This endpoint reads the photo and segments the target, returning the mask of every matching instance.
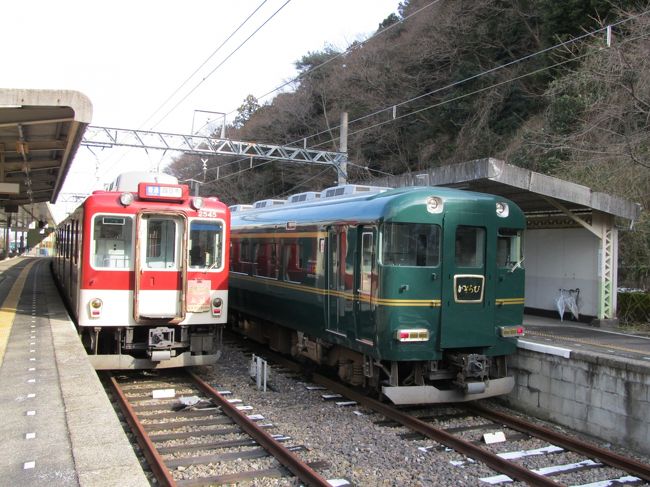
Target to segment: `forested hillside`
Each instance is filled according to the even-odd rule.
[[[228,138],[278,144],[303,144],[328,150],[338,150],[340,112],[349,112],[349,181],[367,181],[384,173],[397,174],[485,157],[497,157],[510,163],[577,182],[639,202],[650,208],[650,1],[557,0],[493,0],[449,1],[411,0],[400,3],[397,15],[388,16],[372,38],[342,53],[333,48],[307,53],[295,63],[301,75],[270,102],[259,101],[252,95],[244,100],[236,121],[227,131]],[[270,163],[253,170],[242,171],[251,161],[210,160],[201,193],[218,195],[228,203],[246,202],[332,186],[337,174],[328,167]],[[650,255],[650,220],[646,210],[634,231],[621,232],[621,264],[629,272],[647,280]],[[203,178],[200,161],[181,157],[169,169],[181,178]],[[607,25],[611,26],[611,43],[607,45]],[[215,167],[222,165],[218,180]]]

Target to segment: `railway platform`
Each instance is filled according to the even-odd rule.
[[[646,362],[650,368],[650,335],[646,335],[613,329],[594,327],[575,321],[555,319],[530,315],[524,315],[525,336],[519,340],[519,348],[563,356],[570,359],[571,353],[579,353],[608,356],[613,360],[622,362],[633,361]]]
[[[3,420],[0,424],[0,434],[4,440],[0,443],[0,481],[1,485],[60,486],[150,486],[103,388],[87,357],[58,293],[50,271],[50,259],[18,257],[0,262],[0,410]]]
[[[534,417],[545,419],[583,433],[608,444],[617,444],[646,454],[650,452],[650,424],[647,419],[650,414],[650,337],[639,334],[626,333],[617,329],[598,328],[566,320],[562,321],[526,315],[524,319],[525,335],[518,340],[518,351],[509,359],[509,371],[515,378],[515,389],[503,399],[506,403]]]

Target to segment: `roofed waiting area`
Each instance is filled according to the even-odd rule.
[[[0,89],[0,224],[4,231],[1,239],[5,244],[0,250],[1,255],[6,255],[10,249],[7,243],[11,241],[16,244],[21,236],[23,242],[29,227],[39,221],[41,226],[54,223],[48,204],[56,201],[80,143],[84,132],[92,117],[92,104],[86,96],[76,91],[60,90]]]

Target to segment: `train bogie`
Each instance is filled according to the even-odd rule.
[[[111,191],[95,191],[58,229],[54,272],[75,319],[82,341],[88,350],[91,361],[97,369],[160,368],[214,363],[219,356],[223,324],[227,321],[228,303],[227,285],[229,210],[215,198],[189,197],[188,186],[156,182],[149,174],[145,181],[135,184],[133,177],[123,178],[126,187],[118,185]]]
[[[342,378],[352,383],[374,386],[395,403],[413,403],[463,401],[507,393],[513,386],[513,379],[507,376],[506,357],[515,351],[515,336],[522,334],[524,272],[521,263],[521,237],[525,222],[522,212],[511,202],[489,195],[437,188],[408,188],[386,191],[371,195],[353,196],[258,211],[249,210],[233,220],[230,294],[234,325],[280,349],[336,368]]]

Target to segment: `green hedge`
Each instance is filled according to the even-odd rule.
[[[618,293],[618,309],[617,314],[620,321],[624,323],[650,323],[650,292],[627,292],[623,293]]]

